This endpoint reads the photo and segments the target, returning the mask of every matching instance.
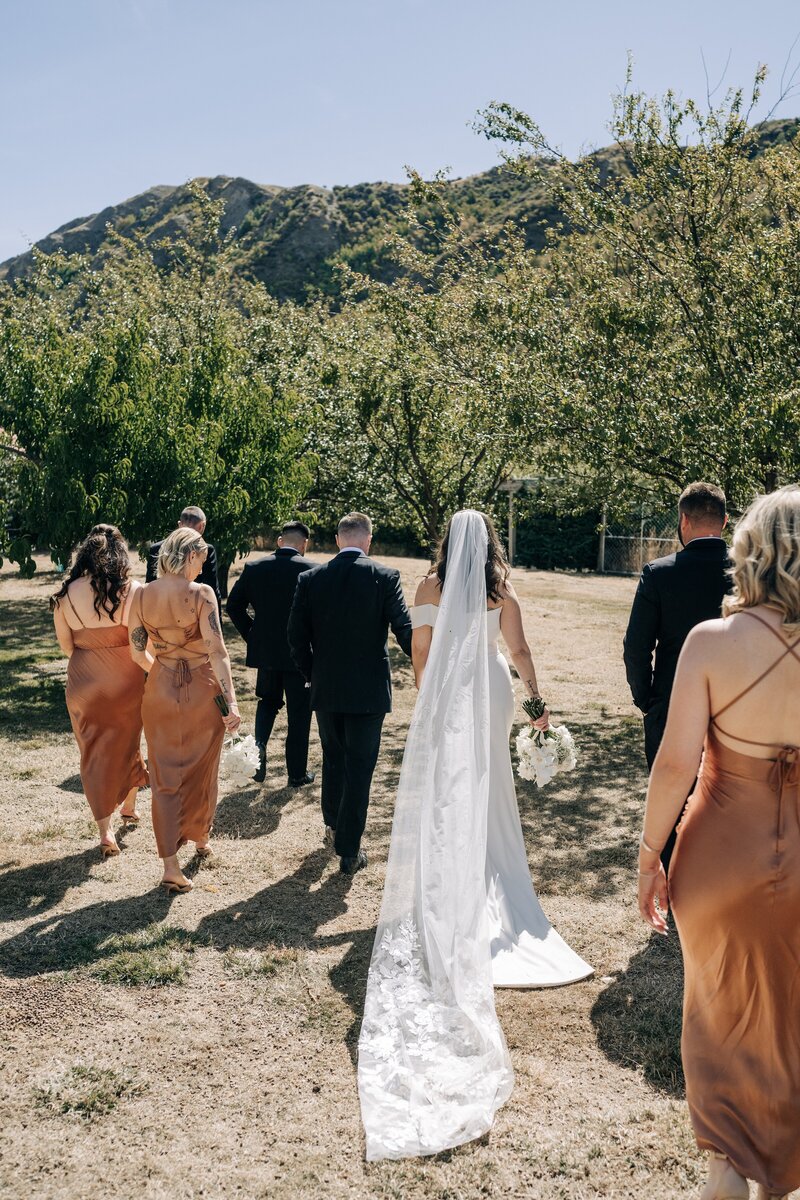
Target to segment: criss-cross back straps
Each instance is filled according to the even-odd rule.
[[[143,625],[157,635],[159,639],[166,643],[170,647],[184,651],[187,642],[193,640],[199,633],[199,616],[192,625],[187,626],[184,630],[184,641],[181,643],[177,643],[165,637],[159,628],[147,622],[144,612],[144,594],[147,588],[143,588],[140,600],[140,610]],[[187,636],[191,633],[194,636]]]
[[[711,718],[711,723],[718,726],[718,718],[732,707],[772,672],[787,656],[792,655],[800,664],[800,654],[797,649],[800,644],[800,636],[793,643],[787,643],[786,639],[771,624],[755,613],[745,610],[742,615],[747,615],[758,621],[774,635],[780,641],[784,648],[783,653],[761,674],[715,714]],[[764,746],[778,744],[754,741],[731,734],[724,730],[719,730],[728,737],[746,744]]]

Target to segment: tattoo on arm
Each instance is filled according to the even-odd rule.
[[[144,652],[146,648],[148,637],[146,629],[140,625],[135,628],[130,634],[130,640],[133,646],[139,651]]]
[[[213,633],[214,633],[221,637],[221,630],[219,624],[217,613],[215,608],[212,609],[208,616],[209,625]]]
[[[525,685],[529,693],[533,697],[540,695],[535,679],[529,679],[525,681]]]

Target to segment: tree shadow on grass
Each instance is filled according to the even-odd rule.
[[[654,933],[645,948],[631,958],[627,968],[595,1001],[591,1014],[599,1047],[610,1061],[632,1070],[641,1070],[649,1084],[659,1091],[678,1099],[686,1096],[680,1050],[683,991],[683,972],[680,946],[676,932],[672,931],[667,938]]]
[[[37,605],[29,600],[5,599],[3,603],[3,631],[0,635],[0,658],[4,684],[0,699],[0,735],[29,736],[38,732],[61,733],[71,729],[64,697],[64,672],[50,614],[45,604]]]
[[[569,722],[580,754],[576,771],[559,776],[541,790],[535,784],[516,779],[517,795],[525,838],[530,852],[531,873],[538,891],[597,899],[611,898],[629,886],[644,807],[646,776],[639,721],[592,721]]]

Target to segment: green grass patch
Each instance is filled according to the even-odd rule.
[[[243,950],[232,948],[226,951],[223,957],[223,965],[227,973],[237,978],[263,978],[273,976],[285,965],[295,962],[297,957],[296,951],[289,948],[276,948],[265,951],[257,951],[253,949]]]
[[[113,936],[103,943],[101,949],[104,958],[90,967],[90,974],[105,983],[131,987],[158,987],[185,983],[187,975],[189,955],[194,950],[194,938],[186,931],[154,923],[140,931]]]
[[[138,1095],[146,1090],[145,1086],[136,1082],[131,1073],[78,1063],[52,1076],[45,1084],[34,1087],[34,1099],[37,1105],[55,1113],[66,1114],[71,1113],[88,1120],[104,1116],[113,1111],[122,1100]]]

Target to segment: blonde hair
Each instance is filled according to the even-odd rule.
[[[732,546],[734,591],[723,602],[723,612],[726,616],[764,603],[782,612],[784,625],[788,627],[800,627],[800,485],[792,484],[756,498],[736,525]]]
[[[201,552],[207,548],[207,544],[197,531],[188,527],[180,527],[172,532],[163,542],[158,556],[158,576],[169,575],[180,575],[183,571],[190,554],[194,552]]]

